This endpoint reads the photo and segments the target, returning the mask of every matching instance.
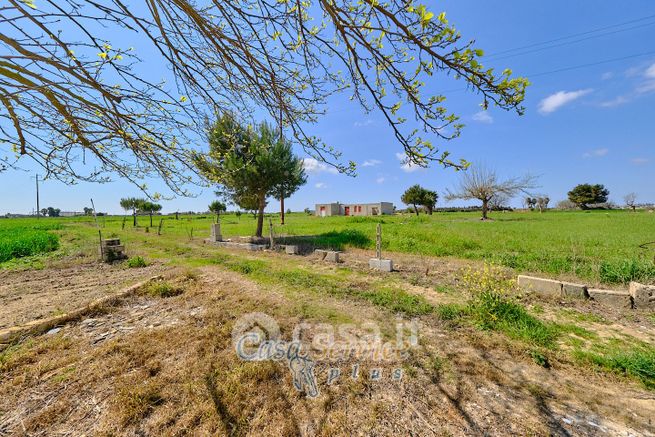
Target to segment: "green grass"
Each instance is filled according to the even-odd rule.
[[[238,273],[243,274],[260,283],[275,284],[282,284],[302,292],[322,294],[337,298],[347,298],[364,300],[384,309],[412,317],[432,313],[435,308],[422,297],[405,292],[401,289],[379,284],[354,284],[342,277],[345,272],[341,271],[334,274],[317,273],[298,268],[286,268],[278,267],[269,262],[262,260],[244,259],[234,256],[222,254],[210,260],[214,263],[218,264]]]
[[[556,326],[542,321],[530,314],[523,306],[509,298],[498,293],[488,291],[479,294],[467,305],[466,312],[478,327],[485,330],[498,330],[512,338],[524,341],[530,344],[549,348],[553,348],[558,335],[558,330]]]
[[[302,244],[308,248],[324,248],[341,250],[351,248],[375,249],[376,223],[383,223],[383,251],[482,260],[513,268],[520,272],[542,273],[555,276],[572,276],[588,282],[626,283],[632,280],[643,282],[655,282],[655,246],[643,250],[640,246],[655,239],[650,231],[655,223],[655,215],[644,212],[614,211],[575,211],[571,212],[549,211],[545,213],[518,211],[492,214],[493,221],[481,222],[476,212],[439,213],[429,216],[400,215],[377,217],[315,217],[300,213],[287,214],[285,226],[280,226],[277,214],[271,215],[277,240]],[[207,236],[214,216],[208,215],[182,216],[177,220],[171,216],[164,217],[161,237],[153,233],[146,234],[142,226],[134,230],[129,219],[122,230],[122,216],[100,217],[98,220],[104,235],[116,235],[124,242],[158,240],[158,246],[167,245],[165,252],[157,255],[163,258],[185,255],[191,232],[197,241]],[[92,217],[41,219],[40,224],[57,224],[63,227],[63,234],[72,233],[83,237],[88,244],[97,245],[97,231]],[[223,237],[252,235],[256,223],[250,214],[243,214],[240,219],[233,214],[224,214],[221,219]],[[33,227],[37,221],[33,219],[0,219],[0,231],[14,227]],[[139,217],[140,225],[149,223],[147,217]]]
[[[59,237],[48,231],[57,229],[61,229],[61,225],[54,223],[44,224],[16,221],[6,221],[0,221],[0,263],[8,261],[13,259],[36,255],[53,251],[59,248]]]
[[[655,389],[655,347],[650,346],[634,347],[627,350],[611,350],[601,353],[590,351],[582,351],[578,350],[574,353],[576,358],[581,361],[618,374],[634,378],[640,381],[649,389]]]

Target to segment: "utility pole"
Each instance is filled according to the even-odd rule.
[[[36,203],[37,219],[41,218],[40,217],[40,210],[39,191],[39,176],[37,172],[36,177]]]

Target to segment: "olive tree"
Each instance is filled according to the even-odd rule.
[[[78,180],[104,182],[117,175],[147,191],[143,178],[161,178],[174,193],[187,194],[187,184],[198,180],[190,157],[205,116],[212,116],[217,108],[250,117],[263,112],[311,156],[352,174],[355,164],[342,162],[340,151],[307,132],[325,111],[328,98],[343,91],[367,110],[377,110],[389,126],[412,164],[426,166],[433,162],[458,168],[467,167],[465,160],[452,160],[440,143],[459,136],[463,126],[446,105],[447,93],[435,86],[442,78],[453,77],[479,96],[483,107],[490,105],[522,114],[527,80],[506,69],[498,71],[483,64],[483,51],[464,38],[442,13],[415,1],[333,0],[253,0],[233,1],[151,0],[139,8],[123,0],[43,0],[8,0],[2,7],[0,58],[0,169],[17,168],[30,159],[45,170],[46,176],[72,184]],[[145,68],[138,51],[116,42],[133,40],[163,68]]]
[[[446,200],[453,200],[457,199],[466,200],[479,200],[482,204],[482,220],[487,220],[490,207],[490,202],[495,198],[501,196],[506,199],[510,199],[520,193],[528,195],[530,190],[536,188],[536,177],[529,175],[505,179],[499,178],[495,171],[484,167],[476,166],[469,169],[463,173],[460,179],[458,187],[453,190],[447,190]]]

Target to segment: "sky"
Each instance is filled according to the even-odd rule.
[[[566,193],[578,183],[601,183],[610,190],[610,200],[621,204],[626,193],[635,192],[639,203],[655,202],[655,46],[655,5],[651,0],[601,1],[593,0],[534,2],[515,0],[449,0],[426,3],[429,10],[445,13],[466,39],[475,39],[475,46],[484,50],[483,64],[500,69],[508,68],[531,81],[524,104],[527,112],[522,116],[492,107],[487,111],[481,111],[479,96],[453,86],[452,80],[436,79],[427,85],[432,91],[448,90],[446,106],[458,115],[466,126],[459,138],[436,144],[455,157],[494,169],[503,177],[521,176],[527,173],[538,176],[538,193],[548,195],[554,203],[566,198]],[[460,173],[436,165],[426,170],[401,164],[402,149],[378,112],[366,113],[345,94],[331,98],[325,115],[310,131],[341,151],[345,161],[352,160],[358,164],[357,177],[337,174],[331,167],[311,159],[306,160],[309,182],[284,203],[295,212],[315,204],[337,201],[344,203],[389,201],[402,208],[400,196],[408,186],[418,183],[441,194],[437,206],[465,205],[462,201],[445,202],[443,192],[456,186]],[[98,211],[121,213],[119,198],[142,195],[137,187],[120,180],[105,184],[82,183],[72,186],[48,179],[40,184],[41,207],[53,206],[65,211],[81,211],[93,198]],[[35,167],[25,163],[25,171],[10,170],[0,173],[0,213],[31,213],[35,206]],[[185,211],[204,211],[215,197],[213,189],[191,187],[196,196],[162,201],[164,212]],[[272,201],[267,209],[274,212],[279,205]],[[151,188],[166,190],[155,182]],[[518,198],[511,203],[517,207],[522,201]]]

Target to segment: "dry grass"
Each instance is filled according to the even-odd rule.
[[[651,394],[629,382],[600,373],[589,373],[556,356],[551,370],[535,365],[523,344],[495,331],[480,331],[471,326],[448,327],[434,314],[421,315],[420,344],[400,363],[385,363],[381,369],[386,376],[399,364],[406,371],[402,382],[344,378],[330,387],[324,383],[328,367],[338,366],[344,375],[351,371],[354,361],[318,362],[315,369],[321,391],[320,398],[311,401],[293,389],[289,372],[283,363],[266,362],[252,363],[238,360],[231,345],[231,331],[236,318],[245,313],[262,310],[277,319],[286,338],[299,321],[360,324],[369,321],[378,323],[387,337],[393,336],[396,319],[392,306],[348,293],[310,292],[288,282],[308,280],[306,274],[286,276],[286,280],[257,281],[253,273],[213,265],[195,270],[181,269],[162,281],[185,292],[165,298],[145,293],[96,318],[104,324],[92,332],[81,323],[66,327],[59,334],[32,339],[0,354],[0,433],[131,435],[410,435],[454,435],[487,433],[493,435],[546,435],[562,431],[562,417],[583,417],[575,433],[592,436],[598,430],[585,424],[587,419],[600,422],[612,433],[655,431],[648,421],[655,413]],[[429,302],[457,301],[459,292],[437,293],[430,284],[413,285],[401,279],[393,286],[422,293]],[[316,271],[345,278],[349,287],[359,284],[368,287],[383,277],[365,278],[352,266],[352,271],[316,266]],[[305,262],[263,255],[258,259],[272,270],[315,267]],[[109,331],[129,322],[138,328],[117,332],[111,339],[95,342],[98,332]],[[365,361],[361,365],[364,372],[377,364]],[[630,408],[637,415],[628,420],[623,412]],[[238,264],[261,267],[262,263],[247,262]]]

